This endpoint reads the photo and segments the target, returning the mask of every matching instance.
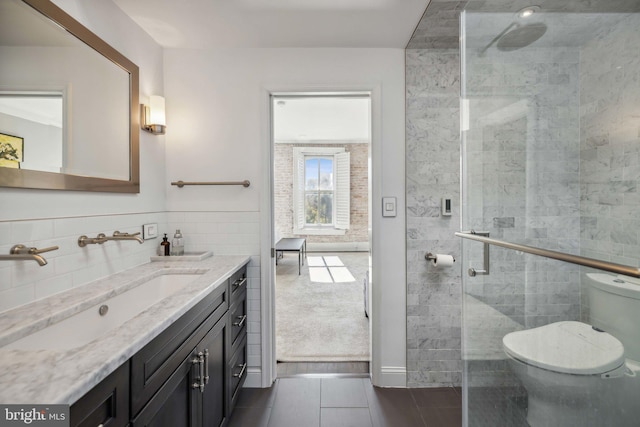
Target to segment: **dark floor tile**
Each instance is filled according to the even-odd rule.
[[[384,388],[374,387],[368,379],[362,379],[365,390],[374,427],[425,427],[422,417],[408,389],[394,388]]]
[[[348,378],[323,378],[321,385],[321,407],[344,408],[367,408],[368,404],[362,379]]]
[[[462,409],[460,408],[423,407],[419,408],[419,409],[427,427],[462,427]]]
[[[269,407],[236,407],[233,411],[228,427],[267,427],[272,409]]]
[[[421,388],[409,389],[418,407],[422,407],[461,408],[462,404],[462,397],[451,387],[446,387],[442,388]]]
[[[278,387],[268,426],[271,427],[318,427],[320,423],[320,414],[321,380],[312,378],[283,378],[278,380]]]
[[[269,388],[242,388],[237,402],[235,407],[244,407],[248,408],[253,407],[258,407],[262,408],[267,407],[272,407],[277,392],[278,382],[276,382]]]
[[[372,422],[369,410],[368,408],[321,408],[321,427],[372,427]]]
[[[473,387],[468,389],[468,406],[469,426],[478,427],[506,426],[521,427],[528,427],[526,416],[527,401],[522,389],[510,387]]]

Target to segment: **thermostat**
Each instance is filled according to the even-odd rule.
[[[444,216],[451,216],[452,214],[452,199],[450,198],[444,198],[444,196],[441,200],[441,215]]]

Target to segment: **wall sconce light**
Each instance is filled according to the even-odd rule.
[[[165,134],[166,129],[165,100],[163,96],[150,96],[149,105],[141,105],[141,124],[142,129],[155,135]]]

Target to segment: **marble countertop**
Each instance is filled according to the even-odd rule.
[[[107,376],[207,295],[226,282],[229,277],[251,259],[247,256],[216,256],[195,262],[151,262],[0,314],[0,404],[72,404]],[[153,305],[115,329],[83,346],[63,351],[49,350],[10,350],[2,347],[14,341],[135,287],[154,277],[166,274],[201,273],[202,277],[197,277],[183,289]]]

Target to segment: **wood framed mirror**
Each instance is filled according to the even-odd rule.
[[[0,89],[0,187],[132,193],[139,193],[139,69],[136,65],[49,0],[7,0],[0,3]]]

